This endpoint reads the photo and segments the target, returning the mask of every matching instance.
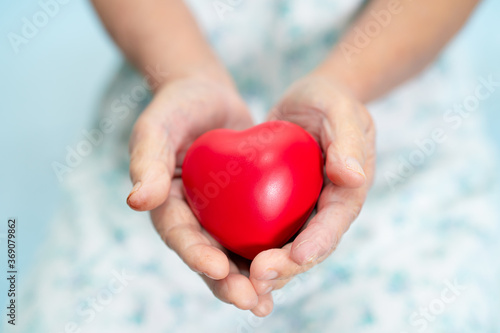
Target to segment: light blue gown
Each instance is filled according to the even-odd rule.
[[[464,57],[446,53],[421,75],[380,100],[369,105],[377,127],[377,177],[362,212],[331,257],[308,273],[296,278],[282,290],[273,292],[276,300],[275,310],[268,318],[261,319],[217,300],[196,274],[190,271],[176,255],[163,244],[151,225],[148,214],[134,212],[126,206],[125,199],[130,187],[127,147],[131,126],[151,97],[144,98],[126,114],[112,111],[123,94],[130,94],[142,82],[137,73],[126,65],[118,72],[102,101],[99,118],[109,117],[115,126],[104,140],[64,182],[65,199],[63,208],[52,224],[51,236],[41,250],[41,260],[22,296],[19,332],[64,332],[79,329],[83,332],[280,332],[474,332],[500,332],[499,215],[493,197],[495,165],[491,156],[496,153],[482,130],[481,103],[466,117],[452,111],[455,104],[472,103],[475,87],[481,84],[481,79],[468,72]],[[288,85],[318,64],[362,6],[362,1],[279,1],[259,0],[226,2],[194,0],[189,3],[211,43],[234,77],[243,96],[259,122]],[[432,139],[435,131],[441,132],[439,143]]]

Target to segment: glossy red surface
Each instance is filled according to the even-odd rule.
[[[297,125],[282,120],[264,123],[243,131],[218,129],[205,133],[194,142],[186,154],[182,170],[182,175],[187,201],[203,227],[226,248],[251,260],[261,251],[282,246],[299,230],[312,212],[321,191],[323,180],[323,160],[320,147],[310,134]]]

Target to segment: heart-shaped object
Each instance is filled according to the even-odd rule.
[[[322,188],[323,178],[323,159],[320,147],[311,135],[299,126],[285,121],[270,121],[243,131],[220,129],[209,131],[198,138],[187,151],[182,169],[182,178],[188,203],[201,225],[225,248],[248,259],[252,259],[261,251],[282,246],[301,228],[312,212]]]

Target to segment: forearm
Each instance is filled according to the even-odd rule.
[[[105,26],[114,40],[124,53],[127,58],[146,75],[147,68],[158,67],[164,72],[168,72],[168,80],[182,76],[208,72],[212,75],[219,76],[221,80],[228,80],[216,57],[205,40],[193,17],[183,1],[179,0],[91,0]]]
[[[473,10],[479,0],[465,0],[461,1],[449,0],[436,1],[432,0],[376,0],[370,3],[326,59],[314,72],[332,78],[348,88],[360,101],[367,102],[383,95],[404,81],[421,71],[437,56],[439,52],[460,28]],[[384,22],[385,26],[378,22],[373,13],[382,13],[391,13]],[[368,38],[363,39],[359,36],[364,34]]]

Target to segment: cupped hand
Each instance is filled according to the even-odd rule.
[[[281,288],[296,275],[308,270],[328,257],[337,246],[342,236],[359,213],[373,179],[375,159],[375,131],[371,117],[365,107],[353,97],[347,89],[328,78],[320,75],[312,75],[297,82],[292,86],[278,105],[270,112],[269,120],[286,120],[300,125],[311,134],[320,144],[325,156],[325,173],[324,186],[317,204],[317,213],[306,225],[292,242],[279,249],[272,249],[262,252],[255,257],[250,268],[250,278],[258,295],[266,295],[272,290]]]
[[[260,316],[272,303],[271,295],[258,296],[248,277],[248,263],[230,258],[226,250],[211,237],[201,226],[187,204],[183,193],[180,172],[185,153],[194,140],[207,131],[218,128],[244,129],[252,126],[252,121],[247,109],[230,80],[216,80],[199,75],[174,79],[165,84],[157,90],[151,103],[141,115],[134,126],[130,142],[130,173],[134,186],[127,200],[130,207],[140,211],[151,210],[152,221],[164,242],[179,255],[182,260],[194,271],[200,274],[216,297],[241,309],[249,309]]]

